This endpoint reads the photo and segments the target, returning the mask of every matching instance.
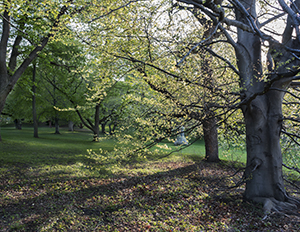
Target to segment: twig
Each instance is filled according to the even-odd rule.
[[[299,187],[292,182],[288,180],[285,178],[284,177],[284,181],[288,182],[290,184],[294,187],[298,189],[300,189],[300,187]],[[300,192],[296,192],[297,194]]]
[[[87,22],[89,23],[93,22],[106,16],[114,12],[126,7],[132,3],[140,1],[141,0],[131,0],[133,1],[129,1],[128,3],[121,6],[117,8],[111,10],[107,13],[93,19]]]
[[[290,167],[283,163],[282,164],[283,166],[290,170],[293,170],[299,173],[300,173],[300,169],[299,169],[295,167]]]
[[[5,16],[0,13],[0,15],[3,19],[4,20],[14,28],[18,31],[25,35],[24,38],[26,38],[32,45],[37,46],[37,44],[32,41],[32,40],[28,38],[29,36],[28,34],[20,29],[16,26],[11,23],[10,20],[8,20]]]
[[[191,49],[190,50],[176,65],[178,68],[183,61],[184,61],[187,56],[189,56],[194,49],[200,45],[211,39],[212,37],[216,32],[220,23],[218,23],[215,28],[213,32],[211,33],[209,37],[203,40],[198,43]]]

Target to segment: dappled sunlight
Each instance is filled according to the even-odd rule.
[[[228,189],[227,186],[233,186],[242,175],[232,176],[236,170],[233,166],[222,164],[211,164],[204,162],[149,162],[130,165],[105,178],[88,176],[81,176],[73,170],[80,170],[81,164],[75,164],[67,169],[57,166],[52,168],[46,167],[35,169],[21,167],[12,168],[1,176],[1,203],[2,209],[0,213],[2,220],[0,224],[2,229],[9,230],[56,231],[60,230],[133,231],[166,231],[170,230],[197,231],[223,231],[231,228],[263,231],[272,228],[276,230],[282,228],[293,230],[299,225],[297,219],[292,217],[287,222],[284,216],[276,217],[271,217],[265,221],[260,220],[264,213],[257,213],[259,206],[255,206],[242,200],[241,189]]]
[[[143,153],[130,157],[126,156],[126,149],[120,151],[106,152],[105,147],[113,149],[111,140],[102,140],[98,143],[88,143],[102,146],[95,149],[87,149],[83,146],[77,144],[81,149],[77,150],[73,148],[66,147],[48,149],[47,146],[52,144],[51,139],[41,139],[40,146],[34,145],[35,138],[30,138],[33,144],[19,143],[15,140],[2,142],[1,146],[5,151],[1,158],[2,162],[0,177],[0,229],[6,231],[12,230],[21,231],[133,231],[210,231],[245,230],[274,231],[282,229],[293,231],[299,227],[299,219],[275,214],[270,215],[267,219],[262,220],[264,215],[260,206],[243,201],[244,184],[239,185],[242,175],[244,164],[236,161],[239,156],[231,155],[228,149],[228,158],[217,163],[208,163],[203,160],[203,142],[200,141],[176,153],[168,155],[164,153]],[[299,179],[289,179],[293,185],[299,185]],[[297,189],[288,183],[292,195]],[[64,139],[70,144],[68,140],[73,138],[63,134]],[[18,132],[20,137],[26,131]],[[232,162],[230,156],[236,157]]]

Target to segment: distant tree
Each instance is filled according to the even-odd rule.
[[[36,104],[36,64],[37,63],[33,62],[32,79],[32,116],[34,131],[34,137],[37,138],[38,138],[38,124]]]
[[[2,112],[6,99],[18,80],[27,68],[49,41],[62,24],[68,20],[66,16],[67,10],[72,11],[74,6],[71,1],[62,2],[59,6],[51,1],[46,4],[37,2],[35,3],[21,0],[11,1],[4,0],[0,6],[1,18],[2,18],[0,48],[0,113]]]
[[[63,108],[72,106],[62,93],[57,90],[57,85],[65,89],[66,92],[71,92],[79,94],[78,87],[82,81],[78,72],[77,68],[81,69],[84,64],[84,56],[81,56],[82,52],[78,44],[75,46],[75,42],[65,45],[57,40],[49,43],[42,53],[37,57],[32,66],[29,66],[23,74],[23,78],[18,81],[17,84],[20,88],[16,88],[9,96],[5,107],[4,112],[11,114],[14,117],[18,117],[24,119],[25,121],[32,122],[37,125],[38,120],[46,121],[47,120],[53,121],[55,125],[55,133],[59,134],[59,119],[76,121],[76,115],[72,112],[63,112],[59,111],[54,107]],[[34,133],[37,133],[35,128]]]

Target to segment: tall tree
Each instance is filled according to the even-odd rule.
[[[247,156],[247,166],[244,175],[246,183],[246,189],[244,195],[246,199],[263,203],[266,211],[274,210],[293,210],[300,206],[299,201],[288,195],[284,187],[282,168],[282,155],[280,145],[280,137],[282,125],[282,101],[286,90],[297,77],[299,70],[300,43],[298,12],[299,1],[292,2],[290,7],[283,0],[273,1],[272,5],[278,3],[278,7],[274,7],[269,3],[263,3],[253,0],[233,0],[228,2],[230,6],[215,1],[179,0],[177,1],[193,7],[211,20],[226,38],[226,42],[234,48],[236,57],[241,89],[240,94],[241,102],[237,105],[243,110],[246,128]],[[267,34],[262,32],[262,28],[279,18],[286,14],[289,16],[283,32],[281,42],[276,40],[273,32],[266,27]],[[271,59],[269,59],[269,70],[265,71],[262,61],[263,51],[262,46],[267,46]],[[236,40],[227,29],[235,27],[237,34]],[[258,15],[257,10],[258,6],[262,15]],[[231,19],[230,15],[235,15],[235,19]],[[271,9],[274,14],[267,14]],[[210,52],[216,56],[218,55],[212,51]],[[292,37],[295,30],[295,38]],[[223,41],[214,41],[218,43]]]
[[[1,2],[0,9],[2,21],[1,29],[0,52],[0,113],[2,112],[6,99],[18,80],[27,68],[45,46],[58,29],[61,22],[66,20],[65,14],[72,6],[73,1],[71,0],[63,1],[62,4],[57,4],[53,1],[47,1],[47,3],[42,1],[35,1],[37,2],[20,0],[14,1],[3,0]]]

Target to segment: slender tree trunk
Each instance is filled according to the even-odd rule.
[[[112,135],[112,123],[109,123],[109,134]]]
[[[100,137],[100,132],[99,128],[100,124],[100,104],[97,104],[95,108],[95,115],[94,122],[95,120],[94,129],[94,139],[92,140],[97,141],[98,141],[99,135]]]
[[[220,161],[218,151],[218,140],[217,121],[214,112],[209,109],[208,104],[210,104],[205,101],[209,101],[209,97],[210,93],[207,93],[205,90],[203,98],[205,107],[205,112],[206,116],[202,123],[203,127],[204,137],[206,156],[205,154],[205,160],[209,162],[216,162]],[[214,84],[213,75],[213,71],[211,67],[211,56],[205,56],[203,59],[202,69],[204,73],[205,77],[204,81],[205,85],[209,88],[213,88]],[[208,31],[212,29],[210,27],[210,29]]]
[[[101,123],[101,132],[102,134],[106,134],[106,130],[105,129],[106,123]]]
[[[36,77],[36,65],[34,62],[33,67],[33,74],[32,79],[33,83],[32,90],[33,93],[32,98],[32,107],[33,119],[34,135],[35,138],[38,138],[38,125],[36,109],[36,83],[35,85]]]
[[[117,126],[117,122],[115,122],[114,124],[113,122],[112,133],[114,133]]]
[[[57,115],[55,117],[55,134],[60,134],[59,129],[59,119]]]

